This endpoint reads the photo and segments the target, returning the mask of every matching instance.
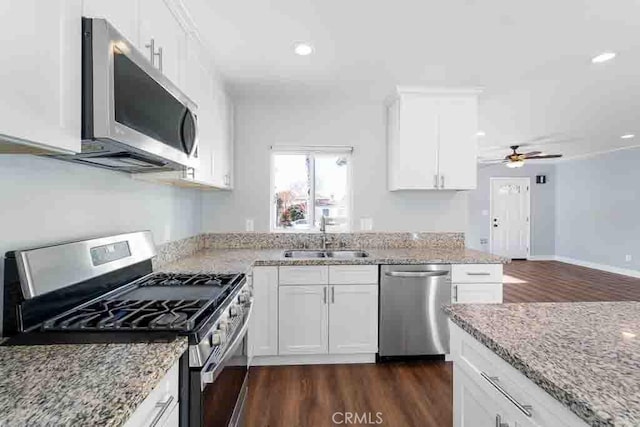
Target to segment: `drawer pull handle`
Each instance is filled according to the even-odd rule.
[[[532,416],[531,409],[532,411],[532,405],[524,405],[519,402],[504,389],[498,382],[499,381],[498,377],[492,377],[488,375],[484,372],[481,372],[481,376],[486,380],[499,392],[508,400],[513,404],[524,414],[528,417]]]
[[[467,272],[466,274],[469,276],[489,276],[492,274],[488,272]]]
[[[164,402],[158,402],[155,407],[161,408],[160,410],[153,419],[149,425],[151,427],[155,427],[162,418],[165,413],[171,405],[174,399],[174,396],[169,396],[167,400]]]

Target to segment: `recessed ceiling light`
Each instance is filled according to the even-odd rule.
[[[604,52],[592,58],[592,63],[602,63],[608,61],[612,59],[616,56],[616,53],[612,52]]]
[[[635,137],[635,135],[633,134],[626,134],[621,136],[621,139],[630,139]]]
[[[485,132],[480,130],[480,132],[479,130],[476,134],[476,136],[480,137],[484,137],[486,134]]]
[[[311,45],[304,43],[296,43],[294,46],[294,52],[298,55],[302,56],[306,56],[310,55],[313,51],[313,47]]]

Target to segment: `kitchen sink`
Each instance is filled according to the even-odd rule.
[[[284,257],[289,258],[299,258],[303,259],[307,258],[327,258],[342,259],[363,258],[368,257],[368,253],[363,251],[353,250],[286,250],[284,253]]]
[[[354,258],[364,258],[368,257],[368,253],[363,251],[351,250],[338,250],[334,251],[326,251],[326,257],[331,258],[345,259]]]
[[[284,253],[284,257],[289,258],[326,258],[326,252],[319,250],[286,250]]]

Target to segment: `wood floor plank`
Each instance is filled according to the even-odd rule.
[[[335,412],[370,413],[374,422],[376,412],[382,412],[383,426],[422,427],[448,427],[452,425],[452,364],[444,362],[423,362],[419,363],[395,363],[360,365],[332,365],[255,367],[251,369],[249,398],[247,404],[247,427],[323,427],[336,425],[331,418]],[[640,300],[640,279],[615,274],[554,261],[515,261],[505,266],[504,302],[558,302]],[[364,424],[340,424],[352,426]]]

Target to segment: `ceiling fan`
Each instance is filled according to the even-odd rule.
[[[482,163],[502,163],[511,168],[518,168],[524,166],[526,160],[530,160],[547,159],[558,158],[562,157],[562,154],[542,155],[542,152],[538,151],[534,151],[526,153],[518,153],[517,151],[520,145],[514,145],[509,148],[514,151],[502,159],[494,159],[490,160],[482,161]]]

